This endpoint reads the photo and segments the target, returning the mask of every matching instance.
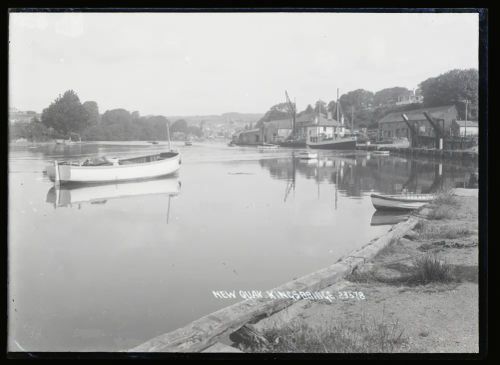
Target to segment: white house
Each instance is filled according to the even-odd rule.
[[[334,119],[328,119],[321,115],[322,116],[316,116],[313,124],[307,126],[307,136],[309,141],[314,142],[321,140],[343,137],[345,133],[345,129],[344,125],[340,122]]]

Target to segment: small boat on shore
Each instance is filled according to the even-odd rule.
[[[417,209],[431,201],[436,198],[434,194],[407,194],[389,195],[371,194],[371,198],[373,206],[378,210],[410,210]]]
[[[186,141],[185,142],[185,146],[192,146],[193,145],[192,141],[188,140]]]

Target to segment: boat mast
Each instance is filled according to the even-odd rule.
[[[169,121],[167,120],[166,126],[167,130],[167,134],[168,146],[169,151],[171,151],[171,143],[170,139],[169,126]]]
[[[289,109],[289,113],[291,114],[292,120],[292,132],[291,136],[293,140],[294,139],[296,134],[296,113],[295,106],[291,101],[286,90],[285,89],[286,101],[287,102]]]
[[[337,96],[336,113],[336,118],[338,122],[340,121],[339,118],[339,88],[337,88]]]
[[[353,136],[354,132],[354,126],[353,126],[354,124],[353,119],[354,121],[353,116],[353,114],[354,108],[355,107],[351,106],[351,133]]]

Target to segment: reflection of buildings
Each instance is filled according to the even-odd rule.
[[[266,159],[260,161],[261,166],[268,169],[272,178],[289,181],[295,181],[295,174],[322,183],[334,184],[339,190],[349,196],[360,196],[364,193],[374,191],[390,194],[396,194],[406,190],[410,192],[425,193],[434,192],[440,189],[451,188],[461,184],[467,184],[471,173],[475,171],[473,167],[456,166],[449,164],[441,164],[436,162],[411,160],[397,157],[371,156],[345,156],[321,156],[316,160],[299,160],[291,158]]]

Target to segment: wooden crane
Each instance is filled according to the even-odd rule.
[[[402,114],[401,116],[407,125],[410,131],[410,143],[411,147],[416,147],[418,143],[418,132],[414,125],[412,125],[409,121],[409,119],[406,114]]]
[[[432,117],[426,112],[423,112],[424,115],[433,128],[435,133],[435,147],[439,149],[440,148],[440,144],[439,140],[442,138],[444,141],[445,132],[444,134],[444,129],[439,126],[440,121],[444,124],[443,120],[439,120]]]

